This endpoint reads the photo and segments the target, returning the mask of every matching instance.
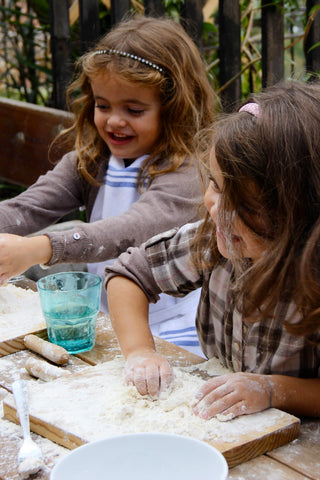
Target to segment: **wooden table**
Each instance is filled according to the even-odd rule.
[[[320,479],[320,419],[302,419],[301,432],[300,437],[292,442],[230,469],[228,480],[287,480]],[[73,371],[78,371],[90,365],[98,364],[112,359],[116,354],[120,353],[117,342],[111,328],[105,323],[105,316],[101,315],[98,324],[96,345],[92,351],[72,357],[70,364],[67,368]],[[0,417],[0,480],[19,480],[16,459],[22,436],[20,426]],[[0,358],[0,403],[11,391],[11,384],[16,377],[20,376],[31,382],[38,381],[29,376],[23,367],[29,357],[39,357],[26,349]],[[32,477],[38,480],[49,480],[51,470],[58,460],[69,452],[69,450],[51,441],[36,434],[32,433],[32,438],[41,446],[46,464],[45,470]],[[161,340],[157,340],[157,346],[158,350],[169,357],[173,365],[198,364],[202,359],[180,348]]]

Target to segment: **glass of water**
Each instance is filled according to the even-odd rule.
[[[65,348],[69,353],[73,354],[91,350],[95,344],[96,328],[96,321],[100,303],[102,279],[98,275],[86,272],[62,272],[46,276],[38,280],[37,285],[42,309],[46,322],[49,341]]]

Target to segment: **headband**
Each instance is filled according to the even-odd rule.
[[[239,109],[239,112],[247,112],[256,117],[259,117],[261,112],[260,113],[260,108],[259,104],[251,102],[244,105]]]
[[[150,61],[143,58],[127,52],[122,51],[115,49],[101,49],[103,50],[99,50],[92,53],[92,56],[104,54],[112,54],[124,57],[130,58],[130,59],[138,61],[152,68],[153,68],[161,73],[163,73],[163,68],[157,65]]]

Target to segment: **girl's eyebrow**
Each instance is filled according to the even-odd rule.
[[[134,99],[127,98],[129,99],[124,99],[121,101],[128,103],[133,103],[137,105],[142,105],[140,106],[147,107],[151,105],[138,99],[132,98]],[[108,102],[109,100],[102,96],[98,95],[93,95],[95,101],[96,100],[104,101]]]
[[[93,96],[95,99],[104,100],[104,97],[103,97],[99,95],[93,95]]]
[[[149,106],[150,104],[151,103],[144,102],[138,99],[134,98],[133,99],[127,98],[129,99],[124,99],[125,102],[129,103],[133,103],[143,106]]]

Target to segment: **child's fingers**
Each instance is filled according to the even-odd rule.
[[[136,387],[138,391],[141,395],[146,395],[148,392],[147,381],[145,369],[144,367],[136,367],[133,372],[133,382]]]
[[[229,375],[224,375],[215,377],[205,382],[203,386],[199,389],[195,396],[195,403],[199,402],[211,392],[220,386],[225,384],[229,376],[234,374],[227,374]]]
[[[174,378],[173,371],[168,361],[164,361],[160,366],[161,389],[161,391],[164,391],[168,389]]]
[[[157,365],[153,364],[148,364],[146,368],[146,377],[147,393],[153,398],[158,396],[160,387],[160,383],[159,370]]]
[[[5,286],[7,283],[9,277],[6,274],[2,273],[0,275],[0,286]]]
[[[206,419],[212,418],[213,416],[220,415],[227,416],[231,415],[233,417],[245,414],[249,414],[264,410],[270,406],[269,400],[270,392],[269,385],[264,375],[238,372],[224,377],[220,377],[220,381],[210,380],[198,393],[198,401],[195,405],[194,409],[194,413]]]
[[[227,413],[231,412],[233,416],[237,416],[234,411],[234,407],[239,403],[239,398],[236,392],[231,391],[225,394],[218,396],[218,394],[210,394],[201,401],[194,409],[194,413],[204,419],[209,419],[215,416],[219,415],[223,415]]]
[[[237,396],[234,391],[232,387],[227,383],[223,383],[212,390],[199,401],[194,407],[194,413],[198,415],[203,418],[208,419],[216,415],[221,413],[227,409],[232,407],[238,400]]]
[[[156,353],[146,353],[146,354],[135,356],[134,354],[127,360],[126,367],[126,383],[135,385],[138,391],[141,395],[145,395],[149,394],[152,398],[157,397],[160,392],[160,388],[163,390],[168,387],[172,380],[172,370],[168,361],[165,357]]]

